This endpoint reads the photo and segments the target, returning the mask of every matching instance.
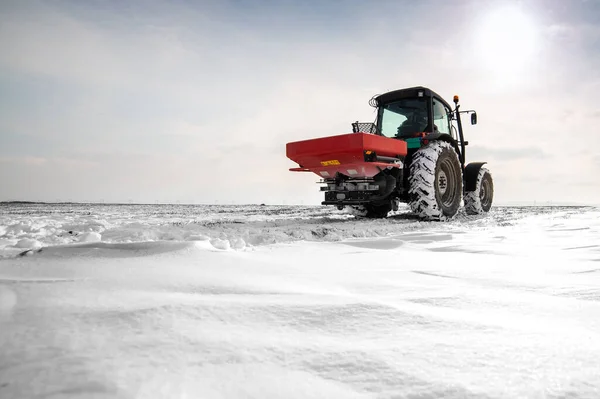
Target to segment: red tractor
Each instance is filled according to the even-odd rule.
[[[287,143],[286,156],[300,166],[289,170],[311,172],[320,176],[324,198],[323,205],[335,205],[339,210],[347,206],[367,218],[385,218],[391,210],[397,210],[400,202],[408,204],[413,213],[426,220],[445,220],[455,216],[463,199],[466,213],[471,215],[485,213],[490,210],[493,198],[493,181],[489,170],[483,166],[487,162],[473,162],[465,165],[465,146],[469,143],[464,140],[461,118],[462,113],[471,114],[471,124],[477,124],[477,114],[473,110],[459,111],[458,96],[454,96],[454,110],[440,95],[425,87],[419,86],[392,91],[373,97],[369,104],[377,109],[376,123],[352,123],[353,133],[311,139]]]

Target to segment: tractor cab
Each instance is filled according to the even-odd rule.
[[[388,138],[400,139],[406,142],[410,153],[415,151],[432,140],[443,140],[451,143],[459,155],[462,169],[464,168],[465,156],[465,146],[469,143],[464,140],[460,114],[471,113],[471,124],[477,124],[477,116],[474,110],[464,111],[459,111],[458,96],[454,96],[455,109],[439,95],[431,89],[421,86],[418,86],[391,91],[374,97],[369,102],[371,106],[377,108],[377,116],[371,132]]]
[[[452,123],[454,116],[452,108],[440,95],[425,87],[420,86],[388,92],[373,98],[370,104],[378,108],[376,124],[378,133],[386,137],[404,139],[422,136],[422,133],[437,133],[450,135],[455,141],[458,137],[456,128]]]

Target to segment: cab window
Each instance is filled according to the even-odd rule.
[[[450,110],[438,100],[435,97],[433,100],[433,112],[434,124],[439,132],[442,133],[450,134],[450,125],[449,116]]]
[[[417,133],[425,131],[427,124],[427,102],[425,98],[408,98],[385,104],[381,109],[380,123],[382,136],[399,138],[406,137],[410,137]]]

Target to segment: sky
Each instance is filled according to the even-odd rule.
[[[600,87],[600,0],[499,1],[461,0],[383,1],[133,1],[5,1],[0,2],[0,200],[161,203],[214,203],[321,204],[317,175],[288,171],[297,165],[284,155],[287,142],[351,132],[351,121],[373,122],[375,115],[367,101],[374,95],[399,88],[420,85],[429,87],[451,101],[454,94],[460,95],[462,109],[476,109],[479,123],[465,126],[467,161],[487,161],[495,183],[495,203],[600,203],[600,107],[596,97]]]

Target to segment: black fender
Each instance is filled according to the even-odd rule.
[[[436,140],[442,140],[447,141],[453,143],[455,143],[455,141],[452,137],[452,136],[446,133],[434,132],[432,132],[427,134],[427,135],[423,138],[431,141]]]
[[[475,191],[476,187],[477,179],[479,172],[482,166],[488,162],[472,162],[465,166],[464,172],[465,186],[465,191],[470,192]]]
[[[450,134],[437,132],[431,132],[433,133],[428,133],[423,139],[431,141],[439,140],[448,142],[453,146],[457,153],[458,154],[460,155],[460,150],[456,141]]]

